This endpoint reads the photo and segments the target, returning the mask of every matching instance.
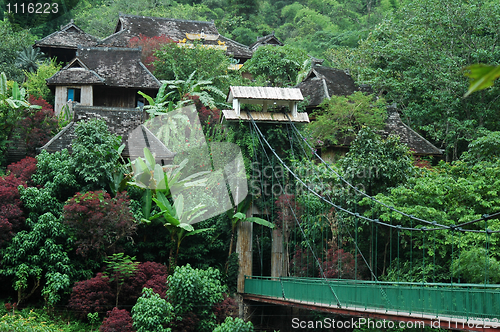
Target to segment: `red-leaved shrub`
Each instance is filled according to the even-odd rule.
[[[140,47],[142,48],[141,58],[141,62],[152,72],[154,71],[154,67],[153,62],[159,59],[153,54],[158,50],[164,45],[170,43],[176,42],[170,38],[165,36],[165,34],[158,36],[148,37],[140,33],[138,37],[134,37],[129,40],[129,47],[135,48]]]
[[[32,185],[31,176],[36,172],[37,166],[37,160],[32,157],[25,157],[25,158],[16,163],[11,164],[6,168],[13,174],[21,181],[25,182],[29,185]]]
[[[102,191],[95,192],[78,193],[66,203],[63,209],[64,223],[70,227],[76,237],[75,243],[77,247],[76,253],[85,257],[91,252],[98,257],[108,253],[114,252],[114,247],[118,241],[133,234],[136,228],[133,216],[129,208],[130,200],[125,192],[118,193],[115,198],[111,198],[109,194]]]
[[[87,317],[87,314],[96,312],[103,313],[110,309],[114,301],[115,297],[109,283],[109,278],[104,276],[102,273],[98,273],[96,277],[84,281],[76,282],[73,288],[68,305],[70,309],[74,311],[76,315],[83,319]]]
[[[226,294],[224,294],[224,300],[218,304],[214,305],[213,310],[216,317],[217,324],[221,324],[225,321],[227,317],[231,317],[236,318],[238,315],[238,307],[237,302]]]
[[[200,101],[200,97],[195,95],[186,95],[185,98],[193,101],[195,106],[197,110],[201,125],[204,127],[208,126],[212,127],[220,122],[220,110],[216,108],[212,109],[209,108]]]
[[[350,252],[346,252],[342,249],[330,248],[327,252],[326,258],[324,262],[321,262],[321,265],[325,274],[327,278],[334,278],[355,279],[355,260],[354,256]],[[358,269],[358,279],[359,275],[360,269]]]
[[[132,305],[136,303],[137,299],[141,296],[143,288],[151,288],[155,293],[159,294],[161,298],[165,299],[166,295],[167,266],[154,262],[144,262],[139,264],[136,273],[131,277],[125,280],[125,282],[122,287],[120,295],[120,303],[127,305]]]
[[[88,313],[97,312],[104,312],[110,309],[116,298],[116,283],[103,275],[102,273],[98,273],[96,277],[88,280],[77,282],[73,288],[69,303],[69,308],[75,311],[78,316],[85,318]],[[138,265],[136,273],[132,277],[126,278],[120,292],[120,305],[133,306],[141,295],[143,288],[151,288],[163,298],[165,298],[166,289],[167,269],[163,264],[152,262],[145,262]]]
[[[57,133],[58,127],[58,120],[54,113],[52,106],[40,97],[36,98],[30,95],[29,100],[29,104],[41,106],[42,108],[34,112],[30,111],[26,111],[26,117],[20,122],[19,126],[21,131],[21,135],[26,138],[26,152],[28,156],[35,156],[37,153],[36,149],[44,145]]]
[[[193,332],[197,331],[196,327],[197,327],[200,320],[195,313],[191,312],[187,312],[187,313],[182,315],[182,317],[178,317],[174,320],[171,322],[169,327],[171,328],[173,332]]]
[[[18,188],[21,185],[26,186],[26,184],[13,173],[0,178],[0,248],[6,242],[10,240],[13,236],[24,224],[25,218],[21,208],[22,202],[21,204]]]
[[[104,332],[132,332],[136,330],[133,327],[133,322],[130,314],[127,310],[123,309],[121,310],[115,307],[107,313],[107,317],[104,319],[99,331]]]
[[[11,239],[13,235],[12,230],[12,225],[8,220],[8,219],[2,216],[0,216],[0,247],[1,249],[3,243],[7,242]]]

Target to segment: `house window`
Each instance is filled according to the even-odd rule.
[[[79,102],[77,103],[81,102],[81,89],[73,88],[68,88],[67,91],[67,101],[70,102],[68,101]]]

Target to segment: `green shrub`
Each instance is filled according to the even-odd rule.
[[[115,171],[120,157],[118,150],[121,144],[121,138],[109,132],[107,125],[103,120],[97,119],[91,119],[85,122],[80,122],[75,129],[76,138],[72,142],[72,158],[75,164],[75,172],[87,186],[85,187],[86,191],[90,190],[107,189]]]
[[[57,316],[49,314],[43,309],[35,309],[27,308],[20,311],[16,311],[15,314],[9,313],[0,317],[0,332],[10,332],[14,331],[23,332],[86,332],[91,331],[90,326],[81,322],[72,320],[59,312]]]
[[[53,58],[52,59],[41,64],[38,68],[36,72],[26,72],[26,80],[23,84],[29,94],[33,96],[42,98],[51,104],[55,103],[54,102],[54,94],[50,90],[46,83],[46,79],[52,76],[61,69],[62,66]]]
[[[197,269],[193,269],[188,263],[187,265],[176,268],[174,273],[168,277],[167,282],[168,288],[167,293],[167,297],[174,307],[174,313],[178,316],[183,316],[190,312],[194,313],[200,320],[196,330],[201,332],[206,331],[212,331],[216,325],[216,319],[213,308],[215,304],[224,300],[223,294],[227,291],[225,286],[221,284],[221,276],[219,270],[211,268],[205,270]]]
[[[172,313],[173,309],[172,305],[165,300],[161,298],[159,294],[154,293],[152,289],[148,288],[144,288],[142,297],[138,299],[132,310],[133,327],[139,332],[168,332],[172,330],[165,326],[171,321],[173,317]]]
[[[225,321],[220,325],[213,330],[213,332],[252,332],[254,331],[253,324],[250,322],[245,323],[242,319],[238,318],[227,317]]]

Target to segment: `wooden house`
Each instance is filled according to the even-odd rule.
[[[46,55],[51,58],[56,57],[59,62],[68,63],[76,57],[76,52],[79,47],[93,47],[97,46],[99,42],[98,38],[86,33],[80,28],[74,24],[73,19],[66,25],[61,27],[61,29],[47,36],[40,40],[36,41],[33,47],[39,48]]]
[[[178,42],[180,47],[188,47],[192,46],[194,41],[198,41],[205,47],[220,49],[225,51],[227,55],[231,56],[242,64],[252,56],[252,52],[248,46],[239,43],[235,41],[220,35],[213,21],[212,22],[153,17],[126,15],[121,14],[119,18],[113,34],[99,42],[101,46],[122,47],[128,47],[130,39],[141,35],[149,37],[160,36],[164,35]]]
[[[136,92],[141,91],[153,95],[157,92],[161,84],[145,66],[140,60],[141,56],[141,49],[101,47],[88,47],[86,48],[78,48],[75,58],[61,70],[47,80],[47,84],[55,90],[55,101],[54,110],[57,116],[65,105],[71,106],[75,103],[87,106],[95,106],[129,108],[133,108],[144,104],[142,97]]]
[[[356,85],[354,81],[347,71],[332,68],[321,65],[322,61],[313,58],[313,64],[311,69],[303,81],[296,86],[308,101],[306,108],[307,113],[313,112],[324,100],[333,96],[347,96],[357,91],[368,93],[374,93],[369,85]],[[415,131],[403,123],[395,106],[387,107],[388,115],[385,127],[380,133],[382,137],[386,137],[392,134],[398,135],[402,143],[406,143],[416,156],[433,156],[441,159],[442,151]],[[333,161],[348,152],[351,142],[356,138],[352,136],[343,138],[335,145],[327,145],[322,147],[321,152],[323,159]],[[310,120],[314,121],[313,116]]]
[[[258,37],[256,41],[252,44],[248,46],[252,52],[255,52],[259,47],[264,46],[270,45],[277,46],[283,46],[284,44],[275,36],[273,31],[273,33],[262,37]]]

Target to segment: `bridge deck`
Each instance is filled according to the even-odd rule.
[[[249,300],[305,308],[344,315],[401,321],[421,322],[429,326],[461,330],[482,331],[500,331],[500,285],[446,284],[396,283],[329,279],[327,283],[324,279],[306,278],[286,278],[252,277],[247,276],[245,282],[245,291],[244,298]]]

